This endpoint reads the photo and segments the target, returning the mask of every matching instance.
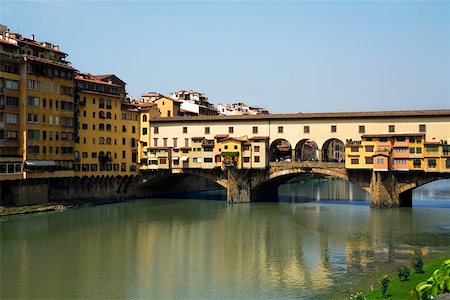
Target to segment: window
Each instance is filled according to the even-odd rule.
[[[258,127],[256,126],[255,125],[252,129],[253,134],[258,134]]]
[[[189,145],[189,138],[185,138],[185,147],[188,147]]]
[[[205,134],[210,134],[210,127],[205,127]]]
[[[147,135],[147,128],[142,128],[142,133],[143,135]]]
[[[400,164],[405,165],[407,161],[405,160],[407,159],[394,159],[394,163],[396,164]]]
[[[104,137],[100,137],[99,140],[99,144],[104,144],[105,142],[105,141]]]
[[[389,125],[388,130],[390,132],[395,132],[395,125]]]
[[[422,152],[422,148],[421,147],[417,147],[416,150],[416,154],[421,154]]]
[[[410,150],[410,154],[415,154],[415,149],[416,148],[412,147],[408,150]]]
[[[238,146],[236,145],[234,145],[234,150],[237,150],[238,148]]]
[[[132,133],[136,133],[136,127],[134,126],[132,126]]]
[[[204,158],[204,163],[212,163],[213,162],[213,158],[211,158],[207,157],[209,158]]]
[[[173,147],[177,147],[177,138],[173,138]]]
[[[168,138],[163,138],[163,146],[166,147],[167,147],[167,142]]]
[[[234,133],[234,127],[229,127],[229,132],[230,134]]]
[[[99,123],[99,129],[100,131],[104,131],[105,129],[105,125],[101,123],[100,125]]]
[[[278,133],[283,133],[283,129],[284,131],[283,127],[284,126],[278,126]]]
[[[337,126],[335,125],[331,125],[331,132],[333,133],[337,132]]]
[[[352,158],[351,160],[351,164],[355,165],[353,164],[359,164],[359,159],[357,158]]]
[[[368,164],[373,164],[373,158],[371,157],[366,157],[365,159],[365,163]]]
[[[39,123],[39,116],[38,114],[28,113],[27,115],[27,119],[28,123]]]
[[[365,149],[366,152],[373,152],[374,148],[373,146],[366,146]]]
[[[243,157],[243,162],[245,163],[249,163],[250,161],[250,157]]]
[[[112,118],[111,115],[112,117],[111,113],[112,112],[107,112],[106,115],[106,119],[111,119]]]
[[[187,134],[188,132],[188,131],[187,127],[183,127],[183,134]]]
[[[359,128],[359,133],[365,133],[365,126],[364,125],[360,125]]]
[[[255,163],[259,163],[260,161],[260,156],[254,156],[254,161]]]
[[[10,80],[6,79],[5,83],[6,89],[19,90],[19,82],[15,80]]]
[[[419,124],[419,132],[424,133],[426,132],[426,125],[424,124]]]
[[[310,127],[308,126],[304,126],[304,131],[303,129],[304,133],[308,134],[306,133],[310,133]]]
[[[426,151],[429,152],[438,152],[438,146],[436,145],[432,145],[430,146],[426,146]]]
[[[158,138],[155,138],[153,139],[154,143],[153,141],[153,146],[156,147],[158,146]]]
[[[158,134],[159,132],[159,127],[154,127],[154,134]]]
[[[28,89],[31,90],[39,90],[39,81],[33,80],[28,80]]]
[[[37,97],[28,97],[28,106],[40,107],[39,106],[39,98]]]
[[[254,152],[260,152],[260,146],[254,146]]]
[[[450,168],[450,159],[447,159],[446,162],[446,168]]]
[[[19,118],[17,114],[13,114],[7,113],[6,116],[6,123],[9,124],[18,124],[18,122]]]
[[[142,117],[142,121],[145,122],[147,122],[147,115],[143,115]]]
[[[6,96],[6,105],[11,106],[15,106],[17,107],[19,102],[19,98],[17,97],[10,96]]]
[[[377,158],[377,164],[384,164],[384,158]]]
[[[431,167],[436,167],[436,159],[432,159],[428,160],[428,166]]]

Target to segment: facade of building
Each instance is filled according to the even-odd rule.
[[[0,50],[1,54],[0,81],[0,113],[0,173],[6,168],[6,174],[2,178],[8,179],[8,173],[14,178],[31,178],[64,177],[73,176],[74,148],[74,74],[76,70],[65,60],[67,55],[59,50],[59,46],[46,42],[36,42],[33,37],[29,39],[4,29],[0,34]]]
[[[256,137],[265,137],[261,140],[266,146],[259,148],[264,155],[259,158],[263,165],[255,165],[251,168],[266,168],[269,161],[296,161],[300,160],[334,162],[346,162],[349,168],[364,168],[378,170],[404,169],[422,171],[432,168],[437,171],[448,172],[450,168],[444,167],[448,163],[444,154],[449,152],[446,143],[450,143],[450,110],[435,110],[433,111],[404,111],[382,112],[338,113],[294,114],[241,116],[216,116],[180,117],[151,120],[150,125],[152,137],[149,141],[150,148],[156,156],[159,147],[163,147],[166,157],[174,154],[169,149],[178,149],[176,153],[181,153],[180,159],[190,162],[186,166],[193,168],[199,168],[208,154],[199,150],[205,142],[214,141],[213,156],[216,163],[218,154],[224,167],[222,152],[239,152],[237,153],[225,153],[229,164],[244,168],[249,156],[244,154],[247,142],[254,143]],[[394,141],[390,139],[378,139],[384,135],[392,136],[402,135],[405,140]],[[229,137],[219,143],[214,140],[216,136]],[[158,160],[154,159],[151,164],[153,169],[158,169]],[[408,159],[406,165],[404,161],[405,149],[408,149]],[[168,160],[164,160],[166,168],[172,168]],[[391,160],[386,159],[387,155],[393,155]],[[226,150],[223,143],[228,144]],[[208,166],[216,167],[215,163]],[[410,135],[415,138],[405,138]],[[250,162],[255,163],[254,157]],[[436,143],[442,143],[436,147]]]
[[[103,76],[94,76],[90,74],[80,74],[76,76],[77,97],[77,108],[76,112],[77,122],[77,135],[75,147],[75,163],[74,168],[76,176],[123,175],[134,175],[137,170],[137,151],[140,137],[139,130],[138,111],[133,107],[124,107],[122,101],[124,93],[121,89],[121,85],[113,83],[109,80],[98,80]]]
[[[363,135],[359,141],[349,141],[346,145],[346,156],[345,165],[347,169],[365,169],[377,171],[414,171],[437,172],[450,172],[450,147],[447,140],[427,140],[427,134],[423,132],[422,133],[386,134],[379,134]]]

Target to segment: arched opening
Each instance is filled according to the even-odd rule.
[[[335,138],[333,138],[328,140],[323,144],[322,151],[322,161],[327,162],[344,162],[345,158],[345,147],[344,143],[340,140]]]
[[[287,161],[291,161],[292,159],[292,148],[290,144],[287,140],[283,139],[278,139],[274,141],[273,141],[270,147],[269,154],[269,160],[273,162]]]
[[[307,139],[303,139],[296,144],[295,151],[295,159],[298,161],[318,161],[319,157],[319,149],[316,142]]]
[[[105,125],[102,123],[99,124],[99,129],[100,131],[104,131],[105,129]]]
[[[15,206],[14,196],[12,192],[7,188],[3,187],[1,190],[0,199],[0,204],[3,206]]]
[[[184,199],[207,200],[221,200],[226,201],[227,192],[225,188],[216,182],[211,178],[194,174],[181,173],[183,174],[172,174],[164,176],[157,176],[148,180],[144,185],[148,192],[148,197]],[[195,181],[195,185],[191,184]]]

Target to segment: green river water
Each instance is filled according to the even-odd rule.
[[[280,187],[280,201],[272,203],[228,204],[220,200],[144,199],[120,203],[87,207],[60,212],[0,217],[0,299],[275,299],[331,299],[348,284],[358,285],[372,274],[394,264],[409,263],[414,251],[420,250],[427,255],[450,256],[450,181],[441,181],[415,192],[414,208],[386,209],[369,208],[367,194],[343,181],[337,181],[289,184]]]

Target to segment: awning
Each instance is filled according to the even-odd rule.
[[[26,166],[30,167],[52,167],[56,166],[56,165],[55,161],[51,160],[28,160],[26,161],[25,162]]]
[[[180,157],[172,157],[172,160],[179,160]]]
[[[188,161],[189,157],[187,156],[182,156],[181,159],[183,161]]]

